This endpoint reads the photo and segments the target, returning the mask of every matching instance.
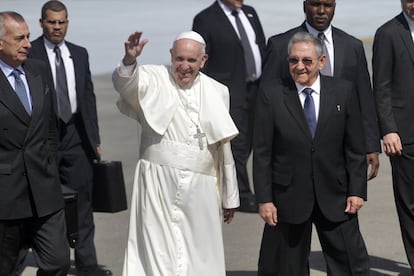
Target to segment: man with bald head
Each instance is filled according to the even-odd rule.
[[[57,165],[57,134],[56,117],[54,109],[54,96],[53,81],[50,76],[47,65],[42,62],[26,58],[31,47],[29,39],[30,32],[24,19],[20,14],[9,11],[0,13],[0,198],[0,276],[7,276],[13,275],[20,249],[28,245],[32,247],[39,269],[36,275],[43,276],[48,275],[65,276],[69,267],[69,248],[66,238],[66,230],[63,199],[60,186]]]
[[[131,206],[129,237],[125,257],[123,275],[186,275],[225,276],[225,270],[221,223],[222,217],[227,224],[232,221],[235,210],[239,205],[239,196],[234,162],[230,147],[230,140],[239,133],[229,114],[229,95],[227,87],[200,72],[208,58],[204,51],[205,43],[202,37],[196,32],[184,32],[177,36],[170,51],[172,66],[156,65],[137,65],[137,60],[148,40],[141,40],[142,32],[136,32],[130,35],[125,45],[125,55],[113,74],[113,84],[120,95],[117,105],[122,113],[137,120],[142,129],[141,137],[140,156],[137,166]]]

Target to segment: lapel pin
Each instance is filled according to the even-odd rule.
[[[249,13],[247,13],[247,16],[251,18],[253,18],[253,14]]]
[[[337,105],[337,111],[340,112],[341,110],[341,106],[339,105]]]

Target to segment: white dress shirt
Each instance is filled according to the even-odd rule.
[[[0,61],[0,68],[3,72],[4,74],[7,78],[12,88],[15,90],[15,79],[12,73],[15,68],[12,67],[1,60]],[[20,76],[23,82],[26,89],[26,93],[28,100],[30,109],[32,110],[32,103],[30,91],[26,77],[25,71],[24,70],[22,66],[20,66],[15,69],[18,69],[22,73]]]
[[[262,61],[259,47],[256,42],[256,35],[253,28],[248,20],[247,16],[253,16],[250,14],[245,14],[242,9],[238,9],[240,19],[247,34],[252,51],[254,56],[256,68],[256,74],[258,79],[262,73]],[[223,4],[221,0],[218,0],[219,5],[223,10],[225,14],[228,18],[238,36],[240,37],[236,23],[235,17],[232,14],[232,10]]]
[[[412,37],[414,43],[414,20],[413,20],[408,16],[405,14],[405,11],[403,14],[407,22],[411,33],[411,37]]]
[[[73,60],[70,52],[67,46],[63,40],[58,46],[60,48],[61,52],[62,59],[64,63],[66,74],[69,97],[72,113],[76,113],[77,109],[76,88],[76,83],[74,67]],[[55,55],[54,49],[56,45],[52,43],[46,39],[44,39],[44,43],[50,64],[51,69],[55,84],[56,88],[56,74],[55,59],[56,53]]]
[[[323,31],[323,32],[325,36],[325,41],[324,41],[328,51],[332,74],[334,74],[334,47],[332,33],[332,28],[330,24],[329,27]],[[306,26],[307,30],[308,28],[309,33],[316,37],[318,37],[318,34],[321,32],[314,28],[307,22],[305,22]]]
[[[320,92],[321,88],[320,83],[320,75],[318,75],[317,80],[309,87],[303,86],[298,83],[295,83],[299,96],[300,101],[303,109],[304,107],[305,100],[306,98],[306,94],[302,91],[306,88],[310,88],[314,91],[311,95],[313,99],[315,108],[315,112],[316,120],[318,120],[319,111],[320,103]]]

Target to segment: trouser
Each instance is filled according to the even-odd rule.
[[[66,228],[64,210],[62,209],[54,213],[40,218],[31,217],[26,219],[12,220],[0,220],[0,276],[8,276],[13,275],[20,251],[25,246],[31,246],[33,250],[35,258],[39,268],[37,274],[39,276],[62,276],[66,275],[70,265],[70,257],[69,246],[66,237]]]
[[[238,129],[239,133],[231,142],[231,146],[236,168],[236,171],[238,183],[240,197],[248,197],[252,195],[252,191],[251,191],[247,169],[247,163],[252,150],[253,131],[255,100],[258,87],[258,82],[252,82],[247,84],[246,85],[247,93],[246,102],[243,106],[229,109],[231,116],[235,124]]]
[[[258,276],[298,276],[309,275],[309,260],[312,231],[312,223],[314,223],[317,231],[327,266],[327,275],[334,276],[364,276],[369,275],[369,257],[359,227],[357,215],[349,215],[348,220],[340,222],[331,222],[325,219],[318,208],[316,206],[312,216],[307,222],[300,224],[291,224],[279,222],[276,227],[271,227],[267,224],[265,225],[260,252],[259,263]]]
[[[414,158],[409,156],[406,148],[410,148],[404,146],[404,156],[398,156],[390,157],[392,172],[394,195],[395,202],[401,230],[402,238],[407,258],[413,272],[414,270],[414,196],[413,192],[414,188]]]
[[[75,247],[75,264],[78,269],[97,266],[97,259],[94,241],[95,226],[94,224],[92,203],[93,175],[93,166],[91,158],[90,147],[88,147],[88,140],[80,119],[80,115],[75,115],[73,120],[69,124],[61,126],[60,142],[58,152],[59,172],[61,183],[78,192],[78,220],[79,226],[78,241]]]

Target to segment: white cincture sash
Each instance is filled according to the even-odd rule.
[[[217,177],[217,172],[214,160],[216,160],[217,150],[214,149],[214,146],[210,146],[206,149],[202,150],[197,146],[192,146],[177,142],[155,137],[142,136],[141,139],[140,155],[142,159],[164,166],[170,167],[183,170],[188,170],[197,173]]]

